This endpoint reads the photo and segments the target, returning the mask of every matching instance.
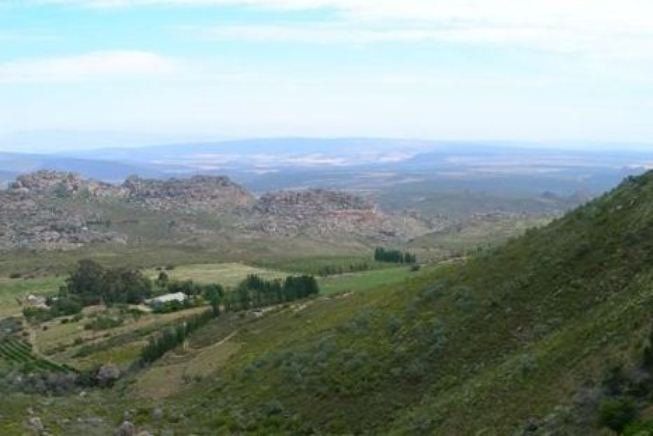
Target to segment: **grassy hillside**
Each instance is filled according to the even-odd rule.
[[[315,305],[298,315],[275,321],[274,327],[258,328],[235,338],[244,345],[209,388],[203,387],[187,399],[193,420],[206,429],[269,431],[378,432],[456,434],[505,434],[520,430],[553,427],[574,433],[580,429],[599,431],[599,404],[607,394],[600,388],[613,367],[639,368],[651,325],[653,245],[653,173],[625,182],[621,187],[558,220],[461,266],[449,266],[410,282]],[[196,408],[196,397],[214,408]],[[585,392],[592,392],[590,399],[582,399]]]
[[[485,251],[463,264],[449,263],[398,278],[399,269],[384,269],[337,277],[341,284],[349,279],[353,292],[340,292],[277,307],[264,313],[223,316],[196,332],[189,341],[151,366],[131,373],[111,390],[93,391],[86,405],[103,419],[107,429],[117,426],[125,409],[140,429],[202,434],[475,434],[610,434],[606,424],[630,434],[649,426],[653,401],[651,334],[653,307],[653,172],[643,176],[626,180],[620,187],[544,227],[536,228],[496,249]],[[50,398],[47,409],[38,409],[48,429],[55,433],[75,434],[59,417],[85,413],[79,398]],[[20,416],[19,408],[37,400],[15,395],[7,407],[7,416]],[[17,428],[14,422],[0,421],[0,431],[9,434]],[[631,426],[615,425],[615,419],[627,416]],[[153,418],[155,408],[162,408],[162,417]],[[361,286],[374,280],[374,287]]]

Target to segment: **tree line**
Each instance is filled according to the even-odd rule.
[[[396,263],[405,264],[413,264],[417,262],[417,256],[408,252],[402,252],[399,250],[388,250],[381,247],[377,247],[374,253],[374,257],[375,261]]]
[[[347,265],[326,265],[318,269],[318,276],[324,277],[334,275],[339,275],[348,272],[357,272],[366,271],[370,269],[370,265],[366,262],[362,262],[358,263],[354,263]]]
[[[189,335],[207,323],[216,316],[211,310],[205,312],[187,319],[173,327],[166,328],[160,335],[150,338],[148,344],[141,349],[140,359],[143,364],[152,363],[164,355],[168,351],[175,348],[183,343]]]
[[[238,286],[235,291],[228,294],[224,302],[225,310],[232,311],[246,310],[252,308],[258,308],[292,301],[319,294],[319,287],[315,278],[309,275],[293,276],[289,276],[283,279],[266,280],[257,275],[248,275]]]

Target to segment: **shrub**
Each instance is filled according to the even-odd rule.
[[[632,399],[625,397],[619,398],[609,398],[602,401],[599,407],[599,418],[601,425],[605,426],[619,433],[630,423],[637,417],[636,405]]]
[[[123,324],[124,320],[118,317],[99,316],[85,325],[84,328],[88,330],[104,330],[114,328],[119,326]]]
[[[10,279],[17,279],[23,276],[22,275],[22,274],[18,272],[13,272],[15,273],[11,273],[9,276]]]
[[[52,318],[50,310],[42,308],[32,307],[27,307],[23,309],[23,315],[29,322],[38,323],[46,321]]]

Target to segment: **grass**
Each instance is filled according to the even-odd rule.
[[[137,319],[126,317],[124,325],[103,331],[84,330],[85,319],[79,322],[62,324],[58,318],[45,324],[47,330],[35,329],[35,344],[40,351],[60,361],[82,368],[88,368],[111,361],[124,366],[128,366],[140,351],[140,347],[149,336],[156,333],[166,326],[177,322],[181,319],[206,310],[204,306],[165,314],[145,314]],[[85,314],[94,311],[103,311],[101,307],[85,308]]]
[[[409,266],[404,266],[398,267],[394,266],[383,269],[356,273],[350,273],[339,275],[319,278],[318,281],[320,288],[321,294],[326,295],[337,293],[363,291],[386,285],[396,285],[412,277],[418,276],[424,273],[424,271],[412,272]]]
[[[254,274],[266,279],[271,279],[284,278],[289,274],[282,272],[264,268],[254,267],[239,263],[216,263],[214,264],[199,264],[181,265],[169,271],[165,271],[171,279],[178,280],[192,280],[202,284],[213,283],[218,283],[227,287],[234,287],[249,275]],[[158,276],[159,272],[153,269],[144,271],[146,274],[154,279]]]
[[[315,256],[295,258],[267,259],[258,261],[257,265],[268,268],[277,269],[296,273],[318,275],[327,267],[336,268],[342,268],[343,272],[348,272],[351,266],[365,264],[372,270],[387,268],[394,265],[375,261],[372,255],[372,250],[370,247],[368,255],[346,256]]]
[[[487,217],[483,219],[473,220],[459,226],[448,228],[442,231],[429,234],[416,239],[407,245],[411,248],[418,248],[424,250],[440,250],[461,255],[481,247],[485,248],[497,246],[512,238],[522,235],[530,228],[543,226],[550,222],[551,218],[541,217],[509,217],[491,218]]]
[[[41,295],[52,295],[58,292],[59,286],[63,284],[64,277],[48,276],[49,277],[27,278],[17,278],[13,279],[6,277],[0,277],[0,317],[19,315],[22,311],[22,307],[18,304],[17,299],[21,299],[28,294],[33,293]]]
[[[29,344],[20,340],[10,338],[0,339],[0,358],[10,365],[42,371],[66,372],[71,370],[70,368],[60,365],[49,360],[36,355]]]

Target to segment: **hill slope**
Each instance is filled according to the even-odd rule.
[[[240,335],[241,350],[209,388],[203,387],[174,401],[187,405],[191,422],[205,430],[221,428],[237,431],[371,432],[458,434],[500,434],[559,431],[563,434],[598,431],[599,405],[614,393],[605,387],[610,369],[624,367],[618,391],[628,391],[637,378],[640,389],[634,399],[642,411],[648,403],[651,376],[641,362],[650,331],[653,300],[653,172],[627,180],[620,187],[547,226],[459,266],[444,267],[399,289],[385,288],[346,299],[317,303],[299,316],[282,319]]]

